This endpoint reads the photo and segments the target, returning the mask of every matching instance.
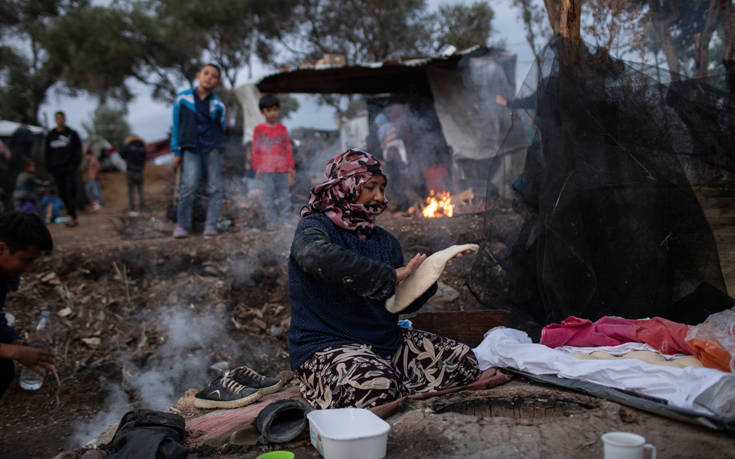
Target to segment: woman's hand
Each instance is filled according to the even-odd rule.
[[[409,261],[407,265],[396,269],[396,277],[397,275],[396,285],[398,285],[411,275],[427,257],[427,255],[422,253],[418,253]]]
[[[473,253],[473,250],[465,250],[465,251],[457,253],[453,258],[447,261],[447,265],[448,265],[452,264],[452,260],[455,258],[458,258],[464,256],[462,255],[467,255]]]

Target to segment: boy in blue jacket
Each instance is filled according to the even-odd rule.
[[[196,87],[182,91],[177,97],[173,107],[173,122],[171,144],[175,168],[183,167],[177,214],[177,225],[173,234],[173,238],[186,238],[191,230],[192,222],[192,208],[195,194],[201,176],[204,171],[207,177],[207,192],[209,201],[205,223],[204,237],[208,238],[217,235],[216,225],[221,209],[223,197],[222,164],[222,153],[224,144],[225,122],[225,104],[212,91],[220,85],[220,68],[214,64],[208,63],[196,75],[199,83]]]

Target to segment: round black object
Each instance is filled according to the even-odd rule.
[[[286,399],[273,402],[260,411],[255,420],[255,426],[265,441],[269,443],[282,443],[287,442],[295,438],[305,429],[307,421],[305,416],[309,409],[307,405],[299,401]]]

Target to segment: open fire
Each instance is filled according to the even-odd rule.
[[[427,205],[422,210],[422,214],[424,218],[452,217],[454,210],[454,205],[451,201],[451,196],[449,192],[443,192],[439,195],[439,199],[436,198],[434,190],[430,190],[430,196],[426,198]]]

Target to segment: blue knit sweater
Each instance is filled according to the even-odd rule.
[[[370,239],[362,240],[354,233],[338,227],[322,214],[314,214],[302,219],[297,227],[289,261],[289,290],[291,306],[291,324],[289,334],[290,367],[294,370],[316,352],[333,345],[350,344],[367,344],[382,357],[390,357],[397,349],[401,340],[401,332],[397,325],[398,315],[388,312],[384,305],[385,300],[394,293],[395,275],[394,269],[403,266],[403,258],[399,242],[386,231],[376,226]],[[438,289],[436,283],[403,312],[408,313],[419,309]],[[317,235],[306,240],[304,234]]]

